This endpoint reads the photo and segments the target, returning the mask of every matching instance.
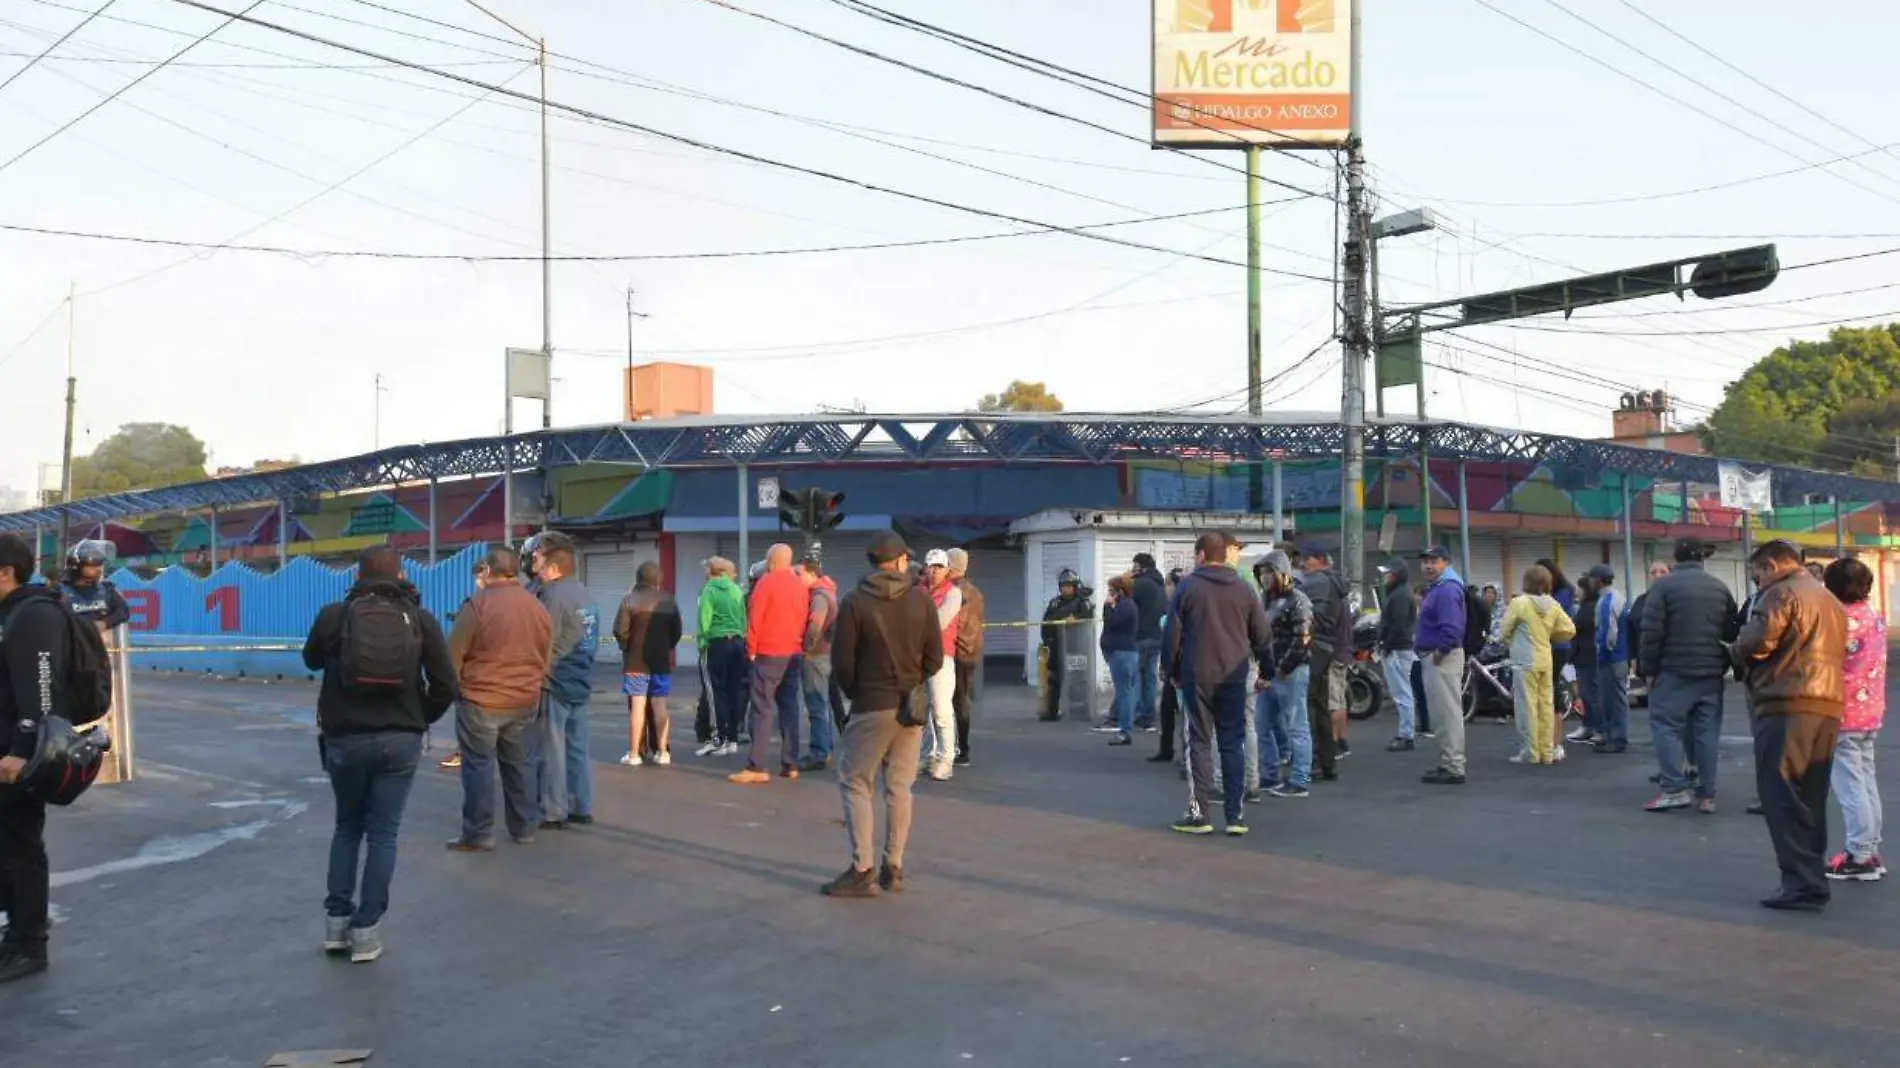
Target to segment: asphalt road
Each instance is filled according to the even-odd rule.
[[[1076,724],[1035,724],[1025,690],[993,688],[976,729],[975,764],[949,784],[922,784],[905,895],[832,902],[815,889],[846,862],[837,791],[828,776],[746,789],[722,781],[734,762],[695,760],[681,743],[675,768],[620,769],[624,732],[613,696],[594,703],[598,823],[483,856],[449,855],[440,845],[457,830],[459,782],[430,763],[411,797],[384,960],[360,967],[325,957],[318,947],[330,805],[312,737],[313,686],[139,676],[140,781],[100,788],[50,822],[58,922],[52,973],[0,991],[0,1064],[131,1066],[261,1065],[276,1051],[369,1047],[375,1066],[662,1065],[1254,1065],[1641,1066],[1894,1065],[1900,1034],[1900,888],[1845,884],[1823,916],[1768,913],[1754,903],[1776,883],[1765,830],[1746,814],[1752,766],[1739,704],[1727,724],[1719,815],[1647,815],[1649,747],[1615,758],[1584,754],[1551,771],[1509,766],[1510,727],[1474,727],[1471,783],[1460,790],[1419,785],[1430,755],[1383,753],[1390,717],[1354,726],[1359,750],[1313,798],[1254,807],[1250,839],[1190,839],[1167,831],[1186,790],[1170,767],[1146,763],[1154,737],[1120,750]]]

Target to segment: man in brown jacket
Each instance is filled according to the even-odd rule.
[[[1779,539],[1759,547],[1750,558],[1751,571],[1760,591],[1731,653],[1746,682],[1753,720],[1758,789],[1781,874],[1780,890],[1760,903],[1771,909],[1820,911],[1830,898],[1823,865],[1827,846],[1826,811],[1834,749],[1843,713],[1846,619],[1838,601],[1803,568],[1800,549]]]
[[[450,851],[487,852],[494,850],[494,765],[499,757],[507,828],[516,843],[530,844],[540,823],[534,741],[543,685],[552,659],[553,629],[547,609],[519,582],[520,556],[509,548],[491,548],[476,579],[478,591],[458,614],[449,635],[450,657],[463,684],[456,723],[464,798],[462,834],[447,843]]]
[[[952,702],[956,722],[957,750],[954,760],[955,766],[970,766],[970,729],[973,700],[978,689],[984,646],[984,598],[982,592],[968,577],[970,559],[967,550],[953,549],[948,552],[950,580],[962,591],[962,608],[957,621],[958,631],[954,653],[955,686]]]

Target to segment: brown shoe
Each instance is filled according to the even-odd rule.
[[[895,893],[901,893],[904,888],[904,879],[902,867],[885,863],[880,868],[877,879],[879,887],[886,892]]]
[[[747,768],[728,776],[728,781],[735,784],[746,785],[762,785],[770,782],[770,776],[758,769]]]
[[[782,766],[779,773],[780,777],[789,780],[797,780],[800,776],[800,771],[795,765],[787,764]]]

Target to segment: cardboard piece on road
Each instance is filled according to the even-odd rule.
[[[272,1055],[266,1063],[266,1068],[331,1068],[335,1066],[360,1065],[370,1060],[372,1051],[367,1049],[353,1050],[340,1050],[280,1052]]]

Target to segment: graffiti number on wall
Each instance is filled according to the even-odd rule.
[[[150,632],[158,629],[160,618],[160,599],[158,591],[150,589],[126,589],[121,592],[129,609],[129,627],[136,632]]]
[[[234,585],[211,590],[205,597],[204,603],[206,612],[217,612],[217,630],[224,633],[237,632],[240,628],[240,589]]]

